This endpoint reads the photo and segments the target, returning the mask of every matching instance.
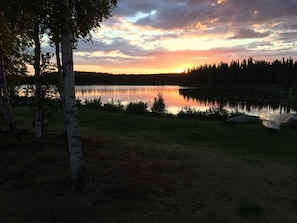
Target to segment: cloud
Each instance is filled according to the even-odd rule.
[[[114,13],[117,16],[131,17],[136,16],[139,12],[144,13],[142,17],[135,20],[135,25],[147,26],[166,30],[175,28],[182,29],[199,22],[207,25],[208,26],[216,26],[222,24],[229,23],[236,24],[262,22],[269,22],[273,20],[281,19],[294,16],[297,16],[297,1],[293,0],[284,2],[280,0],[256,0],[242,1],[234,0],[222,1],[212,0],[153,0],[149,1],[143,0],[136,1],[132,0],[120,0],[118,6]]]
[[[241,28],[235,35],[229,38],[230,39],[244,39],[257,38],[261,38],[269,36],[272,33],[268,31],[269,32],[260,33],[262,32],[256,32],[250,29]]]
[[[215,63],[216,60],[222,60],[219,58],[226,58],[227,56],[244,54],[246,50],[243,48],[213,48],[208,50],[187,50],[171,51],[164,49],[159,49],[143,52],[141,56],[133,56],[125,54],[115,54],[111,51],[107,53],[105,52],[95,53],[88,53],[88,55],[82,54],[80,57],[79,53],[76,57],[80,64],[94,64],[98,63],[103,67],[114,67],[131,68],[136,69],[138,68],[149,69],[153,68],[158,69],[165,69],[169,70],[175,67],[180,66],[185,66],[182,68],[191,67],[195,67],[199,63]]]
[[[280,33],[279,36],[278,40],[282,41],[288,44],[290,43],[294,44],[295,47],[296,45],[296,43],[297,31],[293,32],[288,32]]]
[[[290,26],[290,29],[297,30],[297,23],[295,24]]]
[[[275,46],[273,42],[263,41],[255,41],[257,42],[253,42],[249,44],[248,44],[247,48],[250,49],[255,50],[260,49],[262,50],[264,48],[271,48]]]
[[[279,56],[287,57],[296,55],[297,5],[297,0],[284,1],[280,0],[186,0],[120,0],[117,8],[113,11],[113,16],[105,22],[94,36],[93,44],[89,43],[79,43],[76,53],[76,61],[85,64],[98,64],[105,70],[114,68],[128,70],[141,70],[158,69],[169,70],[173,67],[182,66],[195,66],[199,64],[212,63],[248,58],[250,56],[261,59],[274,59]]]
[[[148,0],[140,0],[136,1],[130,0],[120,0],[117,7],[114,11],[113,14],[117,16],[131,17],[135,16],[138,12],[146,13],[150,13],[151,11],[155,10],[162,5],[162,1],[154,0],[146,1]]]
[[[122,53],[123,54],[131,56],[135,56],[140,55],[145,53],[145,50],[135,45],[130,44],[128,41],[121,37],[116,37],[108,39],[108,43],[101,40],[93,40],[93,42],[85,43],[86,42],[81,42],[79,43],[78,52],[83,52],[90,53],[99,51],[106,52],[111,52],[116,50]]]
[[[156,28],[165,29],[173,29],[179,27],[183,27],[187,22],[187,15],[188,11],[187,6],[186,4],[179,3],[181,4],[167,4],[162,7],[155,10],[155,13],[146,16],[137,20],[135,24],[142,26],[148,26]]]
[[[238,24],[241,23],[268,22],[281,19],[288,18],[293,16],[297,16],[297,11],[295,10],[297,7],[297,1],[295,0],[285,2],[280,0],[260,0],[262,1],[256,0],[242,1],[234,0],[223,1],[225,2],[219,5],[216,14],[221,17],[225,15],[223,12],[227,9],[233,9],[236,13],[231,17],[229,17],[229,22],[231,19],[232,23]]]

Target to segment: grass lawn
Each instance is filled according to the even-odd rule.
[[[0,138],[1,147],[0,152],[0,222],[92,222],[96,223],[123,222],[232,222],[297,222],[297,166],[296,129],[283,128],[281,135],[265,131],[258,122],[245,125],[224,125],[220,122],[133,115],[103,112],[80,107],[79,112],[83,151],[87,168],[93,180],[81,193],[70,194],[69,159],[66,142],[60,135],[62,131],[61,115],[55,111],[56,121],[50,122],[45,133],[45,143],[34,143],[32,130],[24,137],[21,144],[14,138]],[[20,127],[30,127],[32,116],[30,109],[25,107],[15,107],[14,113]]]

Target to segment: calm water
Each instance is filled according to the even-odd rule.
[[[82,104],[85,99],[91,100],[100,98],[103,103],[114,101],[120,101],[124,106],[132,102],[137,102],[141,101],[147,103],[149,108],[153,105],[155,96],[156,98],[159,92],[162,94],[168,112],[174,114],[178,113],[183,107],[189,107],[194,108],[197,110],[204,111],[210,108],[219,107],[219,101],[214,98],[190,96],[192,95],[184,92],[191,92],[192,88],[168,85],[156,86],[138,86],[116,85],[103,85],[101,86],[76,86],[76,97],[82,101]],[[280,121],[284,121],[289,117],[292,110],[279,104],[272,104],[242,103],[229,102],[227,98],[224,104],[224,108],[230,111],[237,111],[259,116],[265,119],[276,119]]]
[[[143,86],[111,85],[103,86],[76,86],[76,97],[82,100],[82,104],[85,99],[93,99],[100,98],[103,103],[114,101],[120,101],[124,106],[132,102],[137,102],[141,101],[147,103],[148,107],[152,107],[155,98],[160,92],[163,96],[167,111],[174,114],[178,113],[182,107],[188,106],[202,110],[205,110],[211,107],[215,107],[219,106],[215,103],[200,103],[199,101],[192,99],[187,99],[179,93],[180,89],[184,89],[184,87],[168,85],[156,86],[157,85],[151,86]]]
[[[210,108],[214,108],[218,107],[223,102],[223,107],[229,111],[234,111],[243,112],[247,114],[259,116],[264,119],[277,120],[281,122],[284,121],[290,117],[291,113],[295,112],[285,106],[280,104],[277,100],[273,102],[269,102],[264,103],[260,101],[246,101],[242,102],[239,98],[234,101],[235,97],[229,98],[222,98],[211,96],[204,94],[197,93],[196,89],[174,85],[130,85],[94,85],[90,86],[76,86],[76,98],[81,100],[82,104],[86,100],[101,99],[102,103],[110,103],[111,101],[118,102],[118,101],[125,106],[131,102],[137,102],[141,101],[147,103],[148,107],[151,108],[154,102],[154,98],[160,93],[162,94],[166,107],[168,113],[176,114],[184,107],[190,107],[197,110],[204,111]],[[19,95],[24,96],[27,88],[29,87],[24,85],[19,88]],[[33,95],[32,90],[26,93],[29,96]]]

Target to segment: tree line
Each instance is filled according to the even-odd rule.
[[[278,60],[271,62],[263,60],[254,60],[251,56],[248,60],[236,61],[229,63],[222,62],[218,64],[207,64],[192,68],[183,73],[171,73],[149,74],[114,74],[90,72],[75,72],[75,85],[94,85],[117,84],[134,85],[132,84],[147,85],[155,84],[166,85],[207,86],[209,87],[226,86],[243,86],[247,87],[252,86],[296,86],[297,82],[297,61],[295,61],[290,57],[286,59]],[[56,72],[51,73],[45,72],[42,78],[44,82],[50,84],[58,84],[59,80],[59,74]],[[20,77],[19,83],[33,84],[35,78],[31,76],[24,77]]]
[[[75,85],[110,85],[108,84],[116,85],[150,85],[154,84],[167,85],[178,85],[186,81],[185,76],[178,74],[128,74],[130,75],[124,74],[111,74],[107,73],[87,72],[74,72],[75,78]],[[28,84],[33,85],[35,80],[34,76],[29,75],[25,76],[9,76],[8,79],[11,87],[18,85],[24,84]],[[42,75],[40,80],[42,84],[47,85],[55,85],[59,84],[59,79],[60,75],[56,72],[46,72],[42,74]]]
[[[202,84],[206,84],[213,85],[211,84],[240,85],[260,85],[265,86],[270,85],[288,86],[297,84],[297,61],[294,62],[292,58],[287,59],[283,58],[282,61],[276,60],[272,62],[268,62],[264,60],[254,60],[251,56],[247,61],[245,58],[242,62],[236,61],[232,61],[230,64],[222,62],[217,65],[205,65],[188,70],[188,83]]]

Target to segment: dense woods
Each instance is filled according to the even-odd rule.
[[[263,60],[258,60],[254,61],[251,57],[247,60],[243,60],[242,62],[236,61],[232,61],[230,64],[221,62],[219,65],[206,65],[189,70],[188,77],[188,83],[209,84],[248,85],[254,84],[259,85],[292,85],[297,84],[297,61],[294,62],[292,58],[285,59],[284,57],[282,61],[276,60],[272,62],[268,62]]]

